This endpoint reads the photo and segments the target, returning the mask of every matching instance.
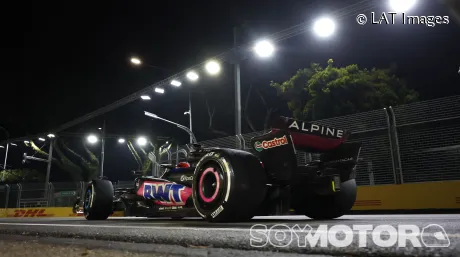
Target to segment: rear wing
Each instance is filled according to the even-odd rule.
[[[272,127],[275,129],[286,130],[290,132],[305,134],[310,135],[318,136],[326,138],[336,139],[347,138],[351,134],[347,131],[342,129],[338,129],[330,126],[326,126],[310,122],[303,121],[281,116],[274,120]]]
[[[323,125],[317,124],[313,122],[308,122],[282,116],[275,119],[272,124],[272,131],[276,133],[276,132],[281,130],[289,133],[295,146],[301,150],[305,150],[313,152],[325,151],[333,149],[344,143],[351,133],[345,130]]]

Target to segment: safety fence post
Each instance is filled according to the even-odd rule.
[[[5,186],[6,190],[5,205],[5,209],[8,208],[9,198],[11,188],[10,187],[7,183]]]
[[[176,166],[179,162],[179,146],[180,145],[176,144]]]
[[[17,199],[16,208],[20,208],[20,201],[22,194],[22,185],[19,183],[17,183],[18,189]]]
[[[397,167],[396,169],[398,170],[400,178],[400,183],[402,184],[404,183],[403,174],[402,168],[400,151],[398,135],[397,128],[396,120],[394,112],[392,107],[390,106],[389,108],[391,116],[392,116],[392,130],[395,142],[395,155]]]
[[[392,133],[392,129],[389,115],[387,109],[387,108],[382,109],[384,110],[386,117],[387,126],[388,132],[388,138],[390,145],[390,150],[392,166],[394,182],[395,184],[399,184],[397,182],[396,167],[394,153],[393,140]]]
[[[367,162],[368,171],[369,179],[369,183],[371,186],[375,185],[374,172],[373,174],[372,163],[370,160],[369,162]]]
[[[240,145],[239,144],[239,149],[244,150],[246,149],[246,144],[244,143],[246,143],[244,138],[242,134],[238,134],[240,135],[237,135],[239,139]]]
[[[52,207],[54,202],[54,186],[50,181],[47,186],[45,196],[47,204],[47,207]]]

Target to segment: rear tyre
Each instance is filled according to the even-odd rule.
[[[304,206],[302,208],[305,215],[313,219],[323,220],[328,219],[334,219],[342,216],[352,209],[356,199],[357,191],[357,187],[355,179],[351,179],[341,184],[341,191],[335,194],[323,196],[319,195],[311,195],[306,197]]]
[[[205,219],[212,222],[228,222],[249,220],[253,217],[260,206],[266,195],[267,185],[267,177],[263,168],[257,157],[250,153],[244,151],[228,149],[220,149],[209,153],[202,158],[195,169],[192,191],[193,202],[199,215]]]
[[[114,193],[113,186],[111,182],[107,180],[92,180],[88,185],[85,193],[83,209],[85,218],[88,220],[104,220],[108,218],[112,214],[113,210],[113,203]]]

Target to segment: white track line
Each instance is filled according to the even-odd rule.
[[[34,226],[57,227],[78,227],[101,228],[115,228],[138,229],[152,229],[159,230],[157,229],[165,230],[169,230],[173,229],[180,230],[184,230],[207,231],[212,230],[221,231],[241,231],[248,232],[250,228],[246,229],[232,228],[209,228],[187,227],[172,227],[152,226],[148,225],[144,226],[123,226],[115,225],[111,226],[111,225],[83,224],[58,224],[36,223],[0,223],[0,225],[13,226]],[[159,224],[166,225],[171,223],[154,223]]]
[[[173,227],[151,226],[120,226],[112,225],[82,224],[59,224],[37,223],[0,223],[0,225],[13,226],[33,226],[56,227],[78,227],[101,228],[115,228],[138,229],[163,230],[183,230],[206,231],[226,231],[247,232],[251,231],[248,227],[247,229],[239,228],[216,228],[210,227],[206,228],[192,227]],[[326,230],[321,230],[313,229],[314,233],[326,234],[329,232]],[[460,234],[446,234],[450,238],[460,238]],[[288,232],[292,232],[291,230],[283,229],[274,229],[270,231]],[[359,235],[359,231],[352,231],[352,235]],[[390,235],[398,235],[398,233],[390,233]],[[169,223],[154,223],[157,224],[171,224]],[[372,233],[366,233],[369,235]],[[345,234],[350,234],[349,232]]]

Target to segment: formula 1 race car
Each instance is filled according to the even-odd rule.
[[[305,215],[314,219],[332,219],[342,216],[352,208],[356,199],[357,186],[355,180],[355,171],[361,147],[361,143],[349,143],[345,142],[350,133],[343,130],[288,118],[280,117],[273,125],[271,131],[251,139],[251,149],[247,151],[223,148],[208,148],[195,144],[190,144],[191,149],[187,156],[187,160],[176,165],[162,165],[165,170],[161,177],[143,176],[139,175],[135,179],[132,187],[114,190],[111,181],[104,179],[93,180],[89,183],[84,197],[83,208],[84,216],[89,220],[100,220],[107,219],[113,211],[115,205],[124,205],[125,216],[152,217],[169,217],[176,219],[187,217],[201,217],[209,221],[221,222],[244,221],[256,216],[287,215],[292,213]],[[303,151],[320,154],[320,159],[301,166],[297,165],[296,151]]]

